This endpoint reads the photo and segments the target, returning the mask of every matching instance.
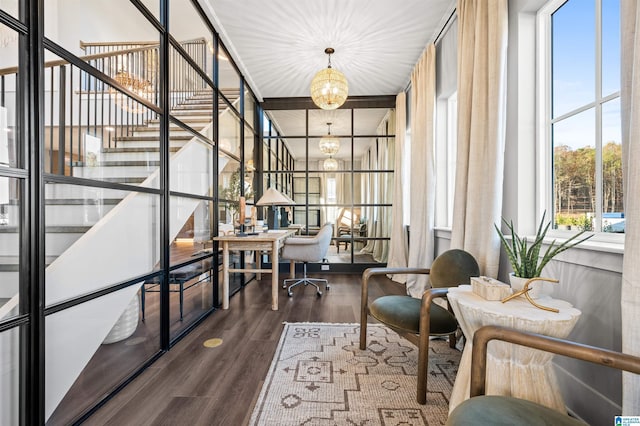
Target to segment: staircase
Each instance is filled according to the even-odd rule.
[[[80,296],[134,276],[151,272],[158,261],[159,248],[149,249],[149,241],[154,241],[158,215],[156,206],[149,203],[150,196],[135,192],[47,183],[45,190],[46,254],[46,301],[48,305]],[[140,285],[129,287],[47,317],[46,380],[46,418],[50,416],[125,309],[136,298]],[[145,125],[134,128],[129,135],[114,138],[115,148],[102,148],[92,164],[74,165],[72,176],[159,188],[160,141],[158,120],[150,120]],[[170,124],[169,146],[172,190],[207,195],[211,182],[182,190],[176,184],[183,179],[186,186],[193,182],[183,178],[186,169],[201,174],[210,170],[212,158],[201,142],[175,124]],[[0,318],[18,313],[18,262],[19,244],[18,223],[10,222],[0,228]],[[197,92],[173,108],[171,113],[197,131],[212,139],[212,94]],[[181,205],[181,215],[170,212],[171,218],[180,218],[171,222],[170,236],[173,240],[200,200]],[[18,205],[9,205],[8,216],[12,222],[19,218]],[[234,105],[239,99],[239,91],[222,92]],[[129,235],[128,241],[114,240],[113,236]],[[226,103],[219,102],[220,112],[226,108]]]

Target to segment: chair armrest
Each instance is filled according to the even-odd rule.
[[[372,276],[392,274],[429,274],[431,269],[425,268],[420,268],[398,267],[393,268],[387,267],[380,267],[378,268],[367,268],[363,273],[361,287],[361,323],[366,321],[368,313],[368,288],[369,280]]]
[[[366,316],[366,308],[368,301],[368,283],[370,278],[377,275],[398,274],[429,274],[431,269],[425,268],[420,268],[398,267],[393,268],[387,267],[380,267],[378,268],[368,268],[363,272],[361,288],[361,296],[362,314]]]
[[[474,333],[472,355],[470,397],[485,395],[485,389],[487,345],[490,340],[499,340],[553,353],[589,362],[635,373],[640,375],[640,358],[631,355],[569,341],[539,334],[526,332],[499,326],[483,326]]]

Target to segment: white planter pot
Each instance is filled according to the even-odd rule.
[[[553,284],[545,281],[533,281],[529,286],[530,290],[528,292],[531,298],[536,299],[549,296],[553,293]],[[514,293],[523,289],[525,284],[530,278],[525,278],[517,277],[512,273],[509,275],[511,287]]]

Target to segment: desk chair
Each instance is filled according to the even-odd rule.
[[[316,287],[318,297],[322,294],[319,287],[316,283],[323,282],[325,285],[325,290],[329,290],[329,285],[327,279],[316,279],[307,277],[307,262],[321,262],[326,256],[333,233],[333,228],[332,224],[328,223],[321,227],[317,234],[313,237],[305,236],[293,236],[286,239],[284,245],[282,253],[282,258],[292,260],[291,264],[292,272],[296,271],[294,261],[299,261],[303,262],[303,278],[284,279],[283,288],[287,288],[288,296],[293,297],[292,288],[300,284],[309,285]],[[289,282],[294,282],[290,286],[286,287]]]
[[[522,399],[507,396],[485,395],[487,345],[490,340],[498,340],[542,350],[601,365],[640,374],[640,358],[630,355],[533,333],[524,332],[499,326],[484,326],[474,333],[471,371],[470,398],[459,405],[450,413],[446,426],[465,426],[490,424],[498,426],[535,425],[552,425],[556,426],[585,425],[581,421],[547,407]]]
[[[434,260],[430,269],[422,268],[370,268],[365,270],[362,280],[360,338],[360,350],[366,349],[367,327],[367,316],[371,316],[414,344],[418,347],[417,400],[419,404],[426,404],[429,339],[430,335],[443,336],[448,335],[450,346],[455,348],[455,334],[458,328],[456,319],[450,307],[446,309],[432,302],[437,297],[446,298],[449,287],[470,283],[470,277],[479,276],[479,266],[471,254],[459,249],[452,249],[443,253]],[[389,295],[380,297],[369,303],[368,298],[368,282],[373,275],[386,275],[388,274],[428,274],[432,288],[427,290],[420,299],[401,295]]]

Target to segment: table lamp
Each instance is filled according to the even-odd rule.
[[[269,229],[279,229],[280,221],[280,211],[279,206],[290,205],[294,205],[295,203],[292,199],[281,193],[271,186],[256,203],[257,206],[272,206],[273,208],[269,210],[267,221]]]

